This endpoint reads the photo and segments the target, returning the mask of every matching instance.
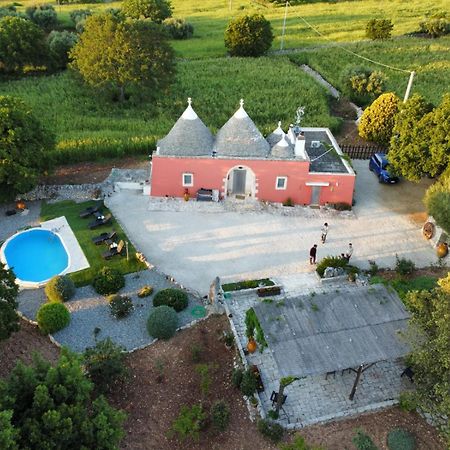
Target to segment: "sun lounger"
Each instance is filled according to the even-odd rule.
[[[93,238],[92,237],[92,241],[95,245],[99,245],[107,241],[112,241],[115,236],[116,236],[116,232],[115,231],[111,231],[111,232],[108,233],[108,232],[101,233],[100,235]]]
[[[110,248],[107,252],[103,253],[102,256],[105,259],[109,259],[113,257],[114,256],[119,255],[121,254],[125,244],[123,240],[122,240],[118,243],[117,247]]]
[[[104,225],[108,224],[111,220],[113,215],[109,214],[101,218],[101,216],[94,221],[89,224],[88,226],[90,229],[94,229],[103,225]]]
[[[91,206],[80,212],[79,217],[82,218],[86,218],[88,217],[99,210],[99,205],[94,205],[96,206]]]

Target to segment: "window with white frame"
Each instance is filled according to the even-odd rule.
[[[275,185],[276,190],[285,190],[287,187],[287,177],[283,176],[280,176],[276,178],[276,187]]]
[[[183,187],[186,187],[193,186],[193,174],[191,173],[183,173],[182,178],[182,183]]]

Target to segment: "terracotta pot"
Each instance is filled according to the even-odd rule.
[[[444,258],[448,253],[448,244],[446,243],[442,243],[438,244],[436,249],[437,253],[437,256],[440,258]]]
[[[254,353],[256,351],[257,347],[256,341],[252,338],[249,338],[248,344],[247,345],[247,349],[249,353]]]
[[[17,200],[16,207],[18,209],[23,210],[27,207],[26,206],[24,202],[25,201],[20,200],[18,202]]]
[[[189,201],[190,195],[189,197],[189,193],[185,193],[184,196],[183,195],[185,201]]]

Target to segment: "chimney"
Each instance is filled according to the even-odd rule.
[[[309,158],[306,152],[306,140],[304,134],[304,132],[301,132],[297,137],[295,142],[295,146],[294,150],[296,159],[297,158],[301,158],[305,160],[309,160]]]

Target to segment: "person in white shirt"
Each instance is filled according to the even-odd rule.
[[[352,243],[349,243],[349,246],[347,251],[346,256],[347,261],[349,261],[353,253],[353,248]]]
[[[324,244],[326,240],[329,226],[328,227],[328,223],[324,223],[324,224],[321,229],[321,240],[322,244]]]

